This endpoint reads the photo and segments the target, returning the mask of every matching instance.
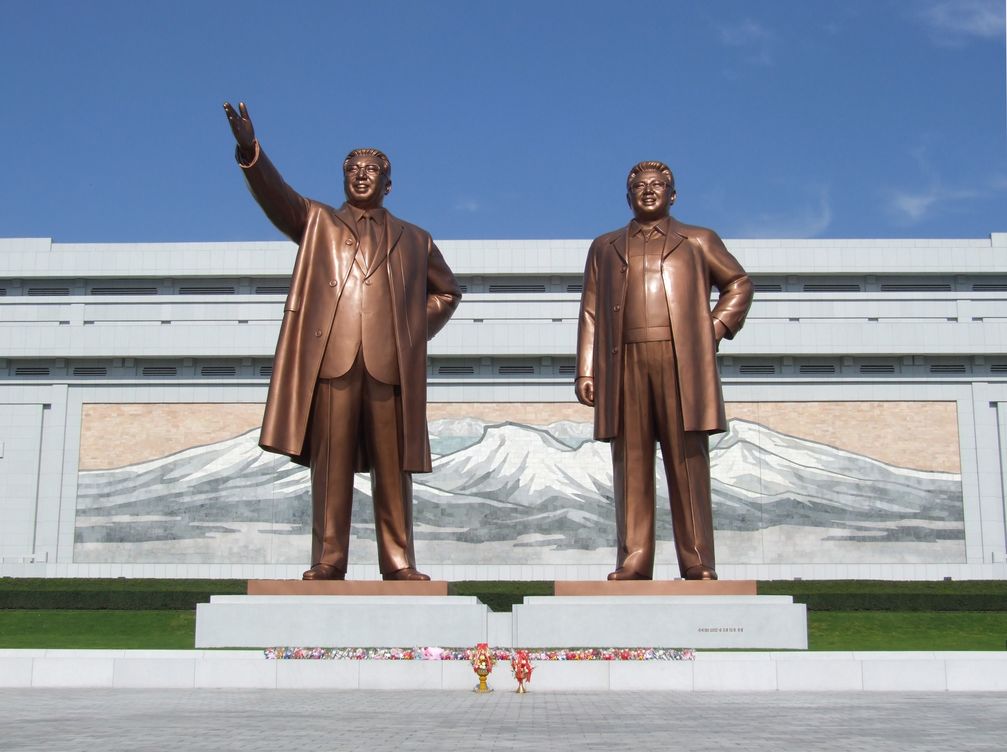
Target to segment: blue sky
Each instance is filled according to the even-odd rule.
[[[442,238],[590,238],[627,221],[624,181],[629,166],[642,159],[664,159],[675,171],[680,196],[674,212],[682,221],[713,227],[726,237],[980,237],[1007,229],[1007,120],[1005,114],[1004,0],[735,0],[622,2],[563,1],[321,2],[71,2],[0,0],[0,138],[4,167],[0,190],[0,237],[42,236],[65,242],[262,240],[280,238],[251,199],[233,159],[233,141],[220,104],[246,100],[261,142],[290,184],[309,197],[341,203],[340,160],[352,146],[378,146],[392,158],[394,185],[387,208]]]

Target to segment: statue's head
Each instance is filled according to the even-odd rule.
[[[392,187],[390,162],[385,154],[379,150],[371,148],[359,148],[350,152],[343,162],[344,182],[344,190],[348,202],[360,208],[369,209],[379,207]]]
[[[645,161],[637,164],[630,171],[627,178],[627,200],[637,221],[653,221],[667,216],[670,207],[676,199],[676,194],[673,173],[667,165],[658,161]]]

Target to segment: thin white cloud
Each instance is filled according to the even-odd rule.
[[[959,202],[985,198],[996,192],[1002,192],[1007,186],[999,178],[994,178],[978,189],[950,186],[934,182],[925,190],[914,191],[892,190],[888,197],[888,210],[898,220],[906,224],[915,224],[927,217]]]
[[[1007,180],[1003,174],[995,174],[984,180],[977,180],[967,186],[956,185],[942,179],[929,159],[929,146],[926,142],[909,150],[918,165],[923,178],[912,189],[892,188],[885,195],[888,213],[903,224],[915,224],[936,212],[941,212],[959,202],[985,198],[1007,190]]]
[[[817,194],[817,198],[809,203],[786,213],[778,212],[760,214],[741,224],[738,233],[738,237],[759,238],[809,238],[819,236],[830,227],[832,220],[832,208],[829,189],[826,185],[809,190],[810,194]]]
[[[462,198],[457,200],[453,206],[453,210],[469,213],[475,213],[480,210],[481,206],[477,201],[471,198]]]
[[[940,199],[937,189],[932,187],[928,191],[915,193],[900,191],[893,192],[889,199],[889,207],[893,214],[912,223],[918,222],[929,213],[930,207]]]
[[[1003,38],[1005,33],[1004,4],[999,0],[931,0],[924,4],[919,13],[920,20],[929,27],[933,40],[938,44],[949,46],[957,46],[975,39],[991,40]]]
[[[722,26],[719,30],[720,39],[723,44],[740,50],[746,62],[764,65],[772,65],[773,61],[772,50],[774,35],[772,31],[752,19],[746,19],[738,23],[727,26]]]

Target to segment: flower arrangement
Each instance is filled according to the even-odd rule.
[[[364,648],[356,647],[334,648],[310,647],[272,647],[264,650],[264,658],[271,660],[306,659],[329,660],[462,660],[471,662],[480,646],[474,648],[413,647],[409,648]],[[693,649],[647,648],[538,648],[526,650],[529,661],[648,661],[652,660],[669,661],[692,661],[696,657]],[[482,642],[485,653],[494,663],[498,660],[513,660],[516,651],[504,648],[490,648]]]
[[[526,693],[525,684],[530,682],[533,670],[528,651],[524,650],[518,650],[511,658],[511,662],[512,674],[518,683],[517,693]]]
[[[479,678],[479,683],[475,689],[476,692],[483,693],[492,691],[487,684],[487,677],[491,673],[496,662],[496,658],[493,653],[489,648],[487,643],[479,643],[472,652],[470,660],[474,671]]]

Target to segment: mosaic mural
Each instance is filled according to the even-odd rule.
[[[719,563],[903,563],[964,561],[964,526],[955,403],[881,403],[766,403],[729,405],[730,431],[711,438],[714,512]],[[88,405],[83,412],[74,558],[75,562],[305,563],[310,549],[309,471],[256,446],[262,405]],[[430,405],[433,473],[414,476],[417,559],[424,564],[611,564],[615,555],[609,445],[591,441],[590,413],[577,405],[471,405]],[[369,477],[356,476],[351,562],[376,562]],[[666,487],[659,471],[658,560],[674,561]]]

